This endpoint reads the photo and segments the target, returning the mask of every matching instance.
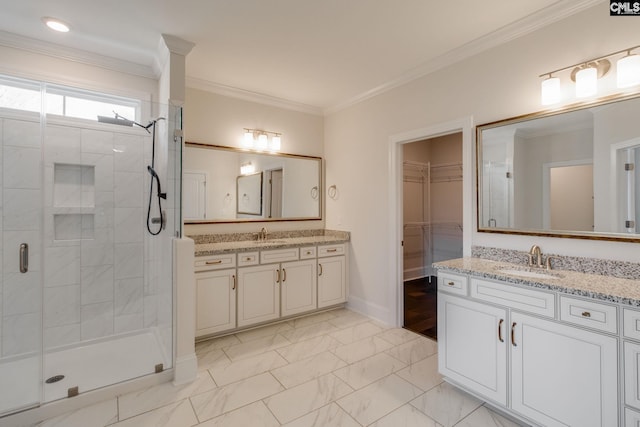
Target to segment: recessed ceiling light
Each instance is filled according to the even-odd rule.
[[[70,28],[69,25],[62,21],[58,19],[49,17],[43,17],[42,20],[49,28],[55,31],[62,32],[69,32]]]

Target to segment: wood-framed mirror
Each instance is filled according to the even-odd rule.
[[[476,135],[477,161],[477,226],[479,232],[534,235],[558,237],[640,242],[640,93],[576,106],[557,111],[543,112],[509,119],[478,126]]]
[[[322,158],[282,153],[269,153],[195,142],[186,142],[183,154],[183,216],[186,224],[221,223],[276,221],[302,221],[322,219]],[[259,189],[256,183],[260,180]]]

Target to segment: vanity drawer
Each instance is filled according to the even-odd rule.
[[[300,248],[300,259],[311,259],[316,257],[317,252],[317,248],[314,246],[310,247],[306,247]]]
[[[299,256],[299,248],[286,248],[288,249],[283,249],[264,251],[260,252],[260,263],[263,264],[276,263],[289,261],[298,260]]]
[[[570,323],[610,333],[617,333],[617,311],[616,307],[592,301],[588,301],[564,296],[560,296],[560,320]]]
[[[259,264],[259,252],[240,252],[242,253],[238,253],[238,258],[237,262],[239,267],[257,265]]]
[[[555,295],[553,294],[531,289],[526,289],[507,284],[493,282],[472,278],[470,285],[470,293],[471,297],[481,300],[503,305],[526,312],[551,317],[555,317]]]
[[[624,337],[640,341],[640,311],[633,310],[624,308],[623,311],[623,333]]]
[[[195,272],[232,268],[236,266],[236,253],[226,254],[209,256],[201,257],[196,257],[195,264]]]
[[[467,296],[468,282],[466,276],[458,275],[447,273],[442,273],[438,273],[437,281],[438,291],[443,291],[460,295]]]
[[[341,255],[345,254],[345,244],[336,244],[334,245],[327,245],[318,247],[318,257],[323,257]]]

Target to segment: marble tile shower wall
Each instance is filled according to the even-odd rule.
[[[149,177],[145,167],[151,156],[151,138],[132,131],[112,132],[94,128],[83,128],[49,120],[41,137],[41,124],[37,121],[2,119],[3,170],[2,177],[2,237],[4,242],[1,325],[2,335],[0,351],[4,357],[38,350],[40,335],[23,332],[39,330],[42,320],[45,349],[157,326],[159,306],[167,303],[159,300],[160,288],[148,272],[156,270],[162,253],[147,236],[145,224]],[[28,233],[30,241],[30,270],[26,275],[18,272],[17,249]]]

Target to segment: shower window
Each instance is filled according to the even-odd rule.
[[[48,85],[45,97],[45,110],[47,114],[97,121],[98,116],[114,117],[114,112],[130,120],[139,120],[141,113],[141,101],[133,99],[109,95],[97,92],[81,90],[55,85]],[[40,112],[42,104],[42,94],[39,88],[34,88],[32,83],[18,79],[3,77],[0,81],[0,107],[17,110],[36,112]]]

